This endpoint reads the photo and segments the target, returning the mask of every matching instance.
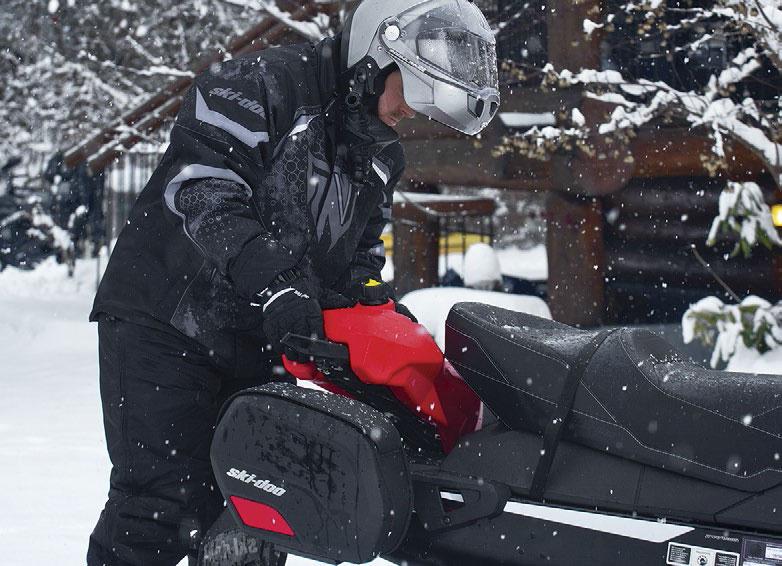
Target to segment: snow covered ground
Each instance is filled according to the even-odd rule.
[[[64,267],[51,263],[30,274],[8,269],[0,274],[0,365],[2,369],[2,394],[0,398],[0,484],[4,486],[0,493],[0,562],[8,566],[47,564],[84,564],[87,540],[106,496],[109,465],[105,450],[99,402],[96,329],[87,322],[94,286],[94,265],[82,263],[74,280],[67,280]]]
[[[96,280],[96,265],[92,262],[79,262],[74,279],[67,279],[64,266],[48,263],[33,272],[3,271],[0,278],[0,450],[0,565],[11,566],[84,564],[87,540],[106,496],[109,464],[105,451],[99,400],[96,327],[87,322]],[[407,302],[437,334],[456,290],[440,289],[409,294]],[[782,367],[782,349],[763,356],[744,352],[730,364],[733,370],[779,372]],[[536,299],[504,295],[495,297],[476,291],[475,300],[489,302],[546,316],[545,304]],[[304,559],[291,559],[290,564],[300,566],[318,564]],[[374,564],[389,564],[378,560]]]
[[[782,348],[778,348],[767,353],[761,356],[754,350],[747,349],[743,344],[739,344],[735,354],[728,364],[727,371],[742,372],[765,374],[782,374]]]
[[[0,562],[1,566],[73,565],[84,564],[88,538],[106,498],[110,465],[106,452],[99,398],[96,326],[87,321],[95,288],[96,267],[94,262],[79,262],[74,279],[67,279],[65,267],[51,261],[31,273],[10,269],[0,272],[0,483]],[[319,563],[292,557],[287,564],[294,566],[313,566]],[[378,559],[374,566],[390,564]]]

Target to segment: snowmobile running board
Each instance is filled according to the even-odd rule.
[[[412,566],[492,565],[496,564],[570,566],[782,566],[782,538],[737,530],[728,530],[674,522],[653,520],[592,510],[561,507],[521,500],[509,500],[495,517],[480,520],[467,527],[432,532],[417,521],[412,522],[407,538],[400,549],[389,559]],[[462,493],[442,491],[443,502],[464,503]]]

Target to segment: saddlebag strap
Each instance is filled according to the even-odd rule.
[[[534,471],[529,495],[534,500],[542,500],[558,445],[574,403],[579,384],[590,361],[596,351],[609,335],[613,333],[616,329],[600,331],[592,340],[581,349],[572,365],[567,373],[560,398],[544,430],[543,443],[540,459]]]

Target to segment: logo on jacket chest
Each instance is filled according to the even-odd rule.
[[[317,239],[322,242],[328,227],[329,241],[329,252],[340,239],[348,232],[354,217],[358,192],[358,187],[354,186],[349,177],[337,164],[332,170],[328,164],[310,155],[308,167],[308,183],[307,200],[315,224]]]

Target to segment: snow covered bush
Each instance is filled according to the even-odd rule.
[[[756,296],[749,296],[738,304],[727,305],[714,296],[703,299],[689,308],[682,319],[683,332],[685,343],[698,339],[705,345],[714,347],[710,363],[714,368],[720,361],[729,362],[739,351],[741,343],[746,349],[763,354],[782,345],[782,300],[774,305]],[[734,234],[738,239],[731,257],[742,253],[747,258],[754,246],[762,245],[770,249],[774,246],[782,246],[782,240],[774,225],[769,207],[765,202],[762,191],[756,183],[740,183],[730,182],[720,195],[718,216],[713,221],[706,245],[715,246],[720,233]]]
[[[682,325],[685,344],[697,339],[714,350],[710,362],[712,367],[716,367],[719,362],[729,362],[742,345],[746,348],[763,354],[782,345],[782,301],[774,305],[765,300],[755,296],[749,296],[737,305],[727,305],[715,297],[708,297],[691,306],[684,315]]]
[[[750,182],[744,183],[731,182],[721,193],[719,201],[719,214],[714,220],[707,241],[707,245],[714,246],[720,233],[734,234],[739,237],[732,256],[742,252],[746,258],[751,254],[751,249],[759,243],[769,249],[775,246],[782,246],[782,241],[773,222],[770,209],[765,201],[760,187],[755,183]]]
[[[683,332],[685,343],[698,339],[705,345],[714,347],[710,363],[714,368],[720,361],[729,362],[739,351],[741,343],[747,349],[763,354],[782,345],[782,300],[774,305],[756,296],[746,297],[740,304],[727,305],[714,296],[703,299],[689,308],[682,319]],[[715,246],[720,233],[734,234],[738,239],[731,257],[741,253],[748,258],[753,247],[762,245],[770,249],[774,246],[782,246],[782,241],[773,223],[771,213],[760,188],[756,183],[740,183],[730,182],[720,195],[718,216],[713,221],[706,245]]]

